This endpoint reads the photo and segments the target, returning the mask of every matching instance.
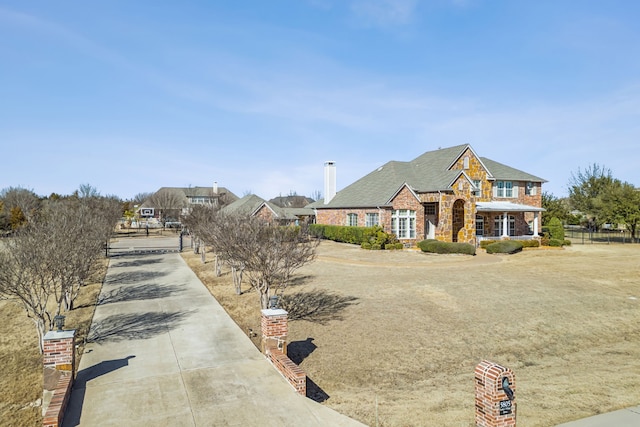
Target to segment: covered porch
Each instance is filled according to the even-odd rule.
[[[540,207],[509,202],[495,201],[491,202],[476,202],[476,237],[478,241],[498,238],[502,239],[523,240],[528,240],[539,236],[540,222],[540,213],[546,210]]]

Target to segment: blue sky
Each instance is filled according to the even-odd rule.
[[[295,192],[307,195],[323,190],[323,162],[336,161],[338,190],[390,160],[408,161],[429,150],[468,143],[481,155],[547,179],[546,190],[564,197],[571,173],[595,163],[609,167],[615,177],[640,187],[640,1],[361,0],[131,1],[0,1],[0,188],[20,185],[41,195],[70,193],[87,182],[103,193],[127,198],[165,186],[209,186],[215,181],[241,196],[251,191],[266,199]]]

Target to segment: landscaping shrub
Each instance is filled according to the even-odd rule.
[[[372,245],[371,243],[371,249],[374,250],[381,250],[381,245],[377,243],[373,243]]]
[[[552,217],[547,225],[551,239],[560,240],[564,240],[564,228],[562,222],[556,217]]]
[[[524,240],[520,242],[522,243],[524,248],[529,248],[534,247],[536,248],[540,246],[540,241],[535,239],[531,239],[533,240]]]
[[[501,240],[482,240],[480,243],[480,248],[485,249],[486,249],[487,246],[493,243],[499,242]]]
[[[371,243],[367,242],[362,242],[361,247],[363,249],[365,249],[370,250],[372,246]]]
[[[475,255],[475,248],[473,245],[465,243],[459,243],[443,242],[435,240],[427,240],[417,243],[418,247],[424,252],[442,254],[460,254]]]
[[[397,250],[401,250],[404,249],[404,244],[400,242],[396,242],[398,243],[395,243],[395,246]]]
[[[492,243],[486,247],[486,252],[489,254],[494,254],[498,253],[511,254],[522,251],[523,247],[523,243],[521,241],[511,240],[505,240]]]
[[[416,246],[424,252],[426,252],[427,251],[423,248],[427,245],[432,242],[437,242],[437,240],[435,239],[427,239],[416,243]]]
[[[396,244],[394,243],[388,243],[384,244],[384,249],[387,250],[395,250],[396,248]]]
[[[398,241],[394,234],[386,233],[380,226],[368,227],[341,226],[318,224],[312,224],[308,226],[310,234],[316,237],[334,241],[361,245],[366,242],[372,245],[370,249],[375,249],[374,245],[377,245],[379,249],[390,243],[395,243]]]
[[[571,241],[570,240],[566,240],[566,238],[563,242],[563,246],[569,246],[571,245]]]
[[[563,246],[564,240],[554,239],[553,238],[549,240],[549,246],[554,247],[559,247]]]

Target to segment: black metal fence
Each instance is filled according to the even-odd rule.
[[[586,228],[575,228],[565,227],[565,238],[571,240],[572,244],[611,244],[638,243],[637,239],[634,240],[628,230],[606,229],[601,229],[597,231],[590,230]]]

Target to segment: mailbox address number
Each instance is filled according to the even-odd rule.
[[[512,412],[512,402],[509,400],[504,400],[499,402],[499,413],[500,415],[504,415],[511,414]]]

